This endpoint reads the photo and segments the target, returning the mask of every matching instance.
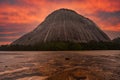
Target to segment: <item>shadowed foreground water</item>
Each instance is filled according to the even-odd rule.
[[[20,52],[15,51],[11,52],[1,51],[0,54],[0,80],[119,80],[120,78],[120,51],[55,51],[31,52]]]

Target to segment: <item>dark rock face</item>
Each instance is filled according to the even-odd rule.
[[[86,17],[80,15],[74,11],[67,9],[61,9],[54,11],[54,12],[47,16],[45,20],[39,25],[38,26],[38,27],[31,32],[23,36],[12,43],[12,45],[33,45],[38,43],[60,41],[66,41],[79,43],[83,42],[85,43],[90,41],[93,40],[98,42],[101,41],[105,42],[110,40],[108,36],[101,30],[98,27],[94,22],[87,18],[84,18]]]

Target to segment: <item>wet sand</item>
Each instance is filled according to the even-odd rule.
[[[0,52],[0,80],[119,80],[120,78],[120,51],[47,51],[33,52],[35,51],[29,52],[18,52],[14,51],[12,52]]]

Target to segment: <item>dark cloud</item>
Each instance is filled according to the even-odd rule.
[[[3,3],[15,4],[17,4],[15,3],[19,1],[17,0],[0,0],[1,5]]]
[[[109,12],[103,11],[97,11],[96,16],[100,18],[101,20],[102,21],[103,21],[112,25],[118,25],[120,22],[120,11]]]
[[[104,19],[107,19],[111,17],[115,17],[120,19],[120,11],[109,12],[103,11],[98,11],[97,14],[98,16]]]
[[[13,28],[0,26],[0,32],[10,32],[15,31],[20,29],[17,28]]]
[[[5,16],[18,16],[18,13],[16,12],[10,12],[12,13],[4,12],[0,12],[0,15]]]
[[[0,42],[7,44],[4,42],[11,42],[15,40],[21,36],[27,33],[28,32],[29,32],[35,28],[33,27],[37,27],[32,23],[28,23],[30,24],[24,23],[25,24],[18,23],[20,24],[16,23],[12,23],[2,24],[1,22],[0,27]],[[32,27],[32,28],[31,29],[31,27]]]
[[[7,27],[3,26],[5,27],[1,26],[0,27],[0,42],[11,42],[15,40],[22,35],[26,34],[25,33],[25,31],[23,31],[23,28],[15,27],[17,28],[12,27],[14,28]],[[10,38],[9,39],[9,37],[10,37]]]
[[[4,4],[13,5],[23,5],[24,3],[23,4],[21,0],[0,0],[0,4]]]
[[[0,32],[7,32],[18,31],[22,31],[26,29],[27,28],[22,29],[24,28],[18,24],[15,24],[18,26],[16,26],[12,24],[6,24],[2,26],[0,26]]]
[[[2,38],[0,36],[0,42],[10,42],[15,40],[17,38],[10,38],[6,37]]]
[[[0,27],[0,42],[11,42],[15,40],[22,35],[24,35],[25,32],[22,31],[20,32],[16,29],[17,30],[13,29],[1,29]]]
[[[32,26],[29,24],[14,24],[10,23],[8,24],[4,24],[3,26],[3,23],[1,27],[0,25],[0,37],[4,37],[15,36],[20,36],[30,31],[29,28],[29,26]]]
[[[74,1],[79,2],[85,2],[87,0],[47,0],[45,1],[52,2],[62,3],[69,2],[76,2]]]
[[[24,33],[22,32],[3,32],[5,33],[0,33],[0,37],[5,37],[16,36],[20,36],[20,35]]]
[[[3,19],[5,21],[9,21],[10,18],[8,17],[20,17],[20,15],[16,12],[9,12],[11,13],[5,12],[0,12],[0,14],[1,18],[0,18],[3,22]]]

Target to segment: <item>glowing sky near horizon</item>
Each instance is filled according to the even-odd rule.
[[[43,21],[46,16],[55,10],[62,8],[66,8],[74,10],[80,14],[87,17],[91,19],[104,31],[108,34],[110,38],[120,37],[120,0],[0,0],[0,45],[7,44],[8,44],[15,40],[24,34],[32,30]]]

